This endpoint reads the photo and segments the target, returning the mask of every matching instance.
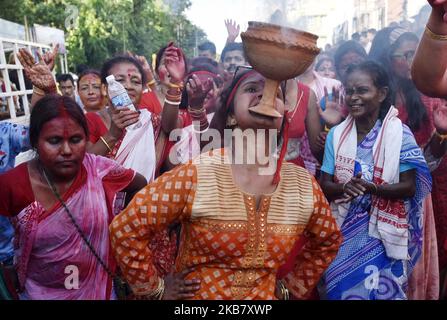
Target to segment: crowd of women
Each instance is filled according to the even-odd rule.
[[[204,44],[200,56],[189,60],[173,42],[158,51],[154,71],[145,58],[128,52],[109,58],[99,70],[86,69],[77,76],[77,93],[59,95],[52,72],[58,49],[36,58],[23,48],[16,55],[33,85],[32,108],[29,127],[0,122],[0,261],[0,296],[4,299],[294,299],[366,300],[445,299],[447,287],[447,164],[444,157],[447,150],[447,87],[447,0],[431,0],[432,12],[422,39],[399,26],[379,30],[368,54],[357,41],[344,42],[331,54],[323,53],[305,73],[280,85],[274,106],[282,118],[271,118],[251,113],[250,108],[260,103],[266,79],[247,64],[241,43],[234,43],[236,27],[228,21],[229,39],[218,64],[211,44]],[[107,77],[111,75],[124,86],[136,109],[114,108],[107,95]],[[15,155],[30,148],[36,152],[32,160],[14,167]],[[254,133],[254,140],[236,143],[237,134],[225,139],[227,132]],[[206,149],[210,131],[219,133],[211,150]],[[274,162],[274,170],[270,172],[259,154]],[[243,161],[233,161],[236,153]]]

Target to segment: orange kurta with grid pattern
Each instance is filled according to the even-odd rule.
[[[301,168],[289,163],[284,163],[281,172],[281,181],[273,194],[263,196],[257,209],[254,196],[243,193],[234,183],[230,164],[224,164],[222,154],[201,156],[200,163],[183,165],[162,176],[139,192],[126,209],[114,219],[110,227],[112,245],[118,262],[135,295],[149,294],[158,287],[159,278],[152,263],[152,254],[147,244],[155,232],[177,221],[183,223],[179,251],[175,267],[178,272],[186,268],[193,268],[187,279],[202,279],[201,288],[195,295],[195,299],[275,299],[276,274],[279,267],[284,264],[294,244],[301,236],[305,236],[306,242],[296,261],[294,270],[284,279],[288,288],[297,298],[306,298],[316,285],[323,272],[335,257],[341,241],[341,236],[328,204],[319,186],[311,175]]]

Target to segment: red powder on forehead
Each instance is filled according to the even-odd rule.
[[[94,82],[100,82],[100,78],[97,75],[93,74],[89,74],[81,78],[80,82],[84,82],[84,81],[89,83]]]
[[[129,68],[127,71],[127,73],[129,77],[135,73],[136,73],[139,71],[135,68]]]
[[[68,139],[69,137],[69,133],[67,128],[68,126],[68,121],[70,118],[70,116],[66,109],[66,108],[63,102],[63,98],[62,100],[61,98],[58,107],[58,111],[60,112],[60,116],[59,117],[63,119],[64,123],[64,139]]]

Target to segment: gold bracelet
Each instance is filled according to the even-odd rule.
[[[151,81],[147,83],[147,86],[151,86],[155,84],[156,84],[156,80],[155,79],[151,80]]]
[[[184,86],[184,84],[182,83],[178,84],[174,84],[169,82],[168,84],[167,82],[167,86],[170,88],[178,89],[183,90]]]
[[[204,107],[203,106],[199,109],[191,108],[193,107],[188,106],[188,112],[192,115],[202,116],[202,115],[205,111]]]
[[[109,151],[110,152],[112,152],[112,149],[107,142],[101,135],[100,137],[99,137],[101,141],[102,141]]]
[[[425,29],[425,34],[429,37],[434,40],[443,41],[447,41],[447,35],[442,35],[434,33],[427,25]]]
[[[165,288],[164,280],[161,278],[159,278],[159,281],[157,289],[156,289],[151,293],[149,295],[152,299],[159,300],[161,300],[164,294]]]
[[[440,138],[441,139],[440,144],[442,144],[446,139],[447,141],[447,134],[440,134],[436,129],[435,132],[436,136]]]
[[[281,293],[284,301],[285,300],[289,300],[290,298],[289,290],[287,288],[281,280],[279,282]]]
[[[46,95],[45,91],[44,91],[41,89],[35,86],[33,86],[33,93],[35,93],[35,94],[40,96],[44,96]]]

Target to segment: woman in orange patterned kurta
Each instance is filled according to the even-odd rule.
[[[283,294],[288,290],[296,297],[306,299],[316,285],[321,275],[335,257],[341,240],[341,236],[327,201],[315,179],[304,169],[280,160],[276,172],[261,176],[258,170],[261,166],[257,164],[232,164],[229,151],[236,152],[230,147],[203,155],[198,160],[179,167],[156,180],[138,193],[127,208],[110,225],[112,244],[118,262],[135,295],[159,298],[202,299],[268,299],[285,298],[280,294],[275,295],[277,269],[286,261],[296,241],[303,237],[304,245],[295,262],[295,268],[282,281]],[[226,127],[237,127],[245,132],[251,129],[281,129],[283,119],[270,119],[252,114],[247,109],[258,104],[262,95],[265,79],[255,71],[249,70],[237,75],[223,96],[224,106],[216,114],[214,122],[227,121]],[[182,224],[179,251],[175,266],[176,272],[185,276],[175,286],[159,277],[152,261],[152,253],[147,245],[154,234],[177,221]],[[268,144],[257,137],[255,144],[244,144],[243,150],[244,154]],[[276,102],[277,111],[284,114],[284,100],[280,89]]]

